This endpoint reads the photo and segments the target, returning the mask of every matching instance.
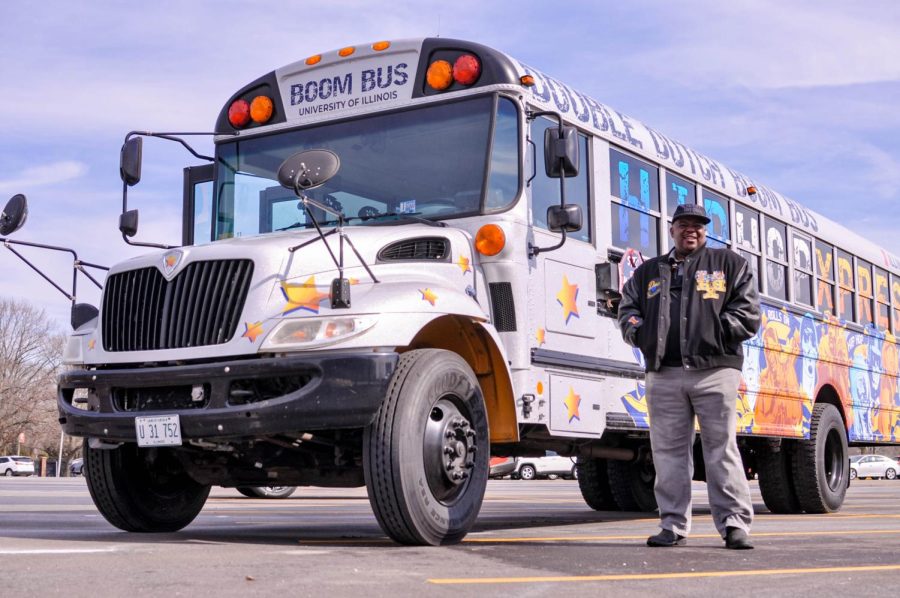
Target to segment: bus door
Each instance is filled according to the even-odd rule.
[[[537,401],[549,401],[549,427],[552,432],[568,436],[599,436],[603,431],[605,416],[601,400],[603,381],[585,366],[585,357],[597,354],[597,322],[594,233],[589,205],[589,180],[588,137],[578,134],[579,168],[577,176],[565,178],[566,203],[581,205],[584,226],[579,231],[568,233],[566,243],[559,249],[540,253],[530,263],[528,289],[529,336],[531,349],[533,385]],[[560,179],[547,177],[544,166],[544,129],[559,126],[553,121],[541,117],[531,122],[529,149],[533,154],[534,171],[528,185],[533,239],[532,243],[540,248],[558,244],[560,234],[550,232],[547,227],[547,207],[560,204]]]

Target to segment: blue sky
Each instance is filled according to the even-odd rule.
[[[437,35],[472,40],[498,48],[768,186],[900,254],[900,5],[896,0],[842,1],[711,0],[547,3],[532,0],[374,3],[357,1],[255,3],[251,1],[134,2],[102,0],[85,3],[46,0],[41,3],[5,3],[0,28],[0,202],[19,192],[29,197],[29,222],[14,238],[74,247],[86,261],[108,265],[139,252],[123,243],[116,227],[121,201],[117,152],[128,130],[211,131],[220,107],[234,91],[262,74],[312,54],[370,41]],[[141,239],[177,243],[180,238],[181,167],[197,163],[175,145],[149,139],[144,146],[144,181],[132,191],[132,207],[141,208]],[[69,310],[64,298],[8,252],[0,249],[1,294],[26,299],[66,324]],[[65,256],[28,251],[29,257],[65,283],[71,275]],[[78,299],[98,303],[100,295],[83,279]],[[212,152],[210,142],[198,141],[198,150]]]

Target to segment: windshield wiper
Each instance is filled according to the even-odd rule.
[[[426,218],[415,213],[408,213],[386,212],[368,217],[367,220],[371,220],[380,219],[386,217],[393,217],[397,220],[390,220],[374,223],[375,226],[382,225],[389,225],[393,222],[408,220],[436,227],[447,227],[446,223],[442,221],[436,221]]]

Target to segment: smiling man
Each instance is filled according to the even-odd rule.
[[[691,526],[691,482],[693,475],[694,416],[699,420],[710,506],[716,527],[730,549],[753,549],[749,536],[753,514],[748,485],[736,440],[736,399],[743,361],[742,342],[755,334],[760,324],[758,292],[751,270],[745,258],[727,249],[714,249],[706,247],[706,226],[710,221],[702,205],[687,204],[677,207],[669,230],[675,246],[669,253],[643,263],[625,285],[617,317],[625,341],[641,350],[646,361],[646,388],[649,411],[651,448],[656,472],[655,494],[659,507],[661,532],[647,539],[648,546],[678,546],[686,544]]]

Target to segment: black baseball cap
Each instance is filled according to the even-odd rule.
[[[680,218],[693,218],[701,221],[705,224],[708,224],[711,220],[707,215],[705,208],[699,204],[680,204],[675,211],[672,220],[673,223]]]

